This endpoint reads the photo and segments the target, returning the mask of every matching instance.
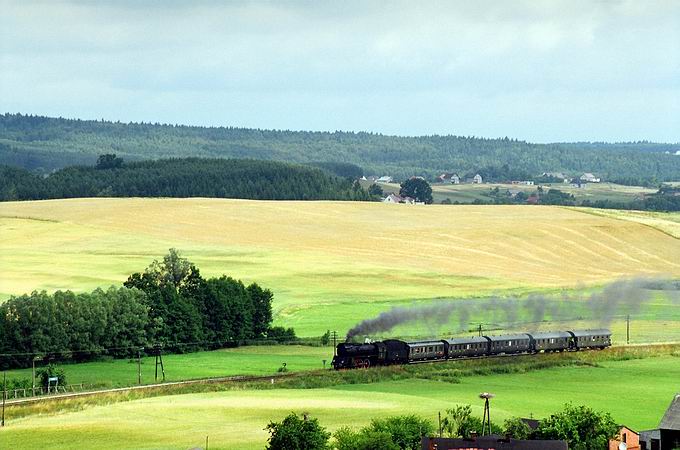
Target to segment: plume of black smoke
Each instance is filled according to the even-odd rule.
[[[680,303],[680,282],[660,279],[635,279],[619,280],[608,285],[586,298],[564,293],[558,298],[533,293],[526,299],[495,297],[483,300],[459,299],[440,301],[426,305],[418,305],[410,307],[396,307],[380,314],[375,318],[364,320],[349,331],[346,338],[349,342],[355,337],[390,331],[396,326],[409,323],[426,323],[430,324],[432,335],[436,334],[431,328],[435,325],[442,325],[448,322],[455,312],[461,330],[466,330],[474,313],[481,314],[494,323],[502,321],[509,325],[515,325],[520,317],[530,318],[524,325],[529,331],[537,329],[544,320],[559,321],[582,319],[597,320],[600,326],[605,327],[609,325],[614,317],[629,314],[635,314],[651,297],[653,291],[663,291],[671,301]]]

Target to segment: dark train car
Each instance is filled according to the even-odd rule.
[[[445,342],[441,340],[435,341],[426,341],[408,342],[407,344],[409,351],[409,362],[413,362],[430,360],[445,359],[446,357],[446,353]]]
[[[528,334],[518,334],[514,335],[484,336],[489,339],[489,355],[520,353],[529,352],[531,349],[531,339]]]
[[[466,357],[483,356],[488,354],[490,340],[486,337],[472,337],[468,338],[456,338],[443,340],[447,345],[447,357],[451,359],[455,358]]]
[[[383,364],[389,365],[390,364],[404,364],[408,362],[409,352],[409,348],[407,343],[403,341],[394,339],[390,339],[382,342],[385,346],[386,352],[385,358]]]
[[[595,348],[602,349],[611,346],[611,332],[607,329],[596,329],[592,330],[580,330],[568,331],[574,339],[575,349],[579,350],[582,349]]]
[[[575,342],[573,336],[568,332],[559,331],[557,332],[540,332],[530,333],[532,351],[537,352],[548,352],[563,351],[575,348]]]

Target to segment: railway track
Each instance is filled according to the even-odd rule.
[[[6,406],[21,405],[56,400],[93,396],[110,393],[141,391],[168,387],[188,385],[205,384],[235,383],[242,382],[272,380],[272,383],[279,379],[293,378],[300,375],[300,373],[287,373],[264,376],[241,376],[219,377],[208,378],[180,381],[158,383],[125,387],[104,389],[99,389],[73,393],[68,393],[29,397],[18,399],[6,400]]]
[[[234,383],[254,381],[261,381],[272,380],[273,384],[276,380],[293,378],[304,374],[309,376],[309,372],[297,372],[293,373],[276,374],[263,376],[240,376],[218,377],[159,383],[125,387],[93,390],[74,393],[67,393],[8,400],[6,402],[6,406],[21,405],[48,401],[93,396],[110,393],[121,392],[128,392],[150,390],[167,387],[188,385],[205,384]],[[438,362],[471,360],[482,359],[498,359],[523,355],[530,356],[531,354],[526,353],[522,354],[507,354],[476,356],[464,357],[452,359],[441,359],[417,361],[409,363],[409,365],[414,365],[434,363]],[[619,345],[608,347],[612,349],[638,347],[651,347],[665,345],[678,345],[679,343],[660,343],[656,344],[645,344]],[[565,351],[564,353],[579,353],[577,352]],[[360,369],[344,369],[347,370],[362,370]]]

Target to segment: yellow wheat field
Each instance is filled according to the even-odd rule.
[[[353,323],[358,317],[356,305],[362,305],[362,317],[383,309],[390,302],[424,298],[481,295],[510,290],[520,291],[596,285],[622,277],[641,275],[680,276],[680,240],[666,230],[616,216],[602,216],[567,208],[526,206],[420,206],[349,202],[298,202],[213,199],[76,199],[66,200],[0,203],[0,294],[3,298],[37,289],[70,289],[81,291],[124,281],[131,272],[143,270],[153,259],[159,258],[172,246],[198,265],[205,275],[227,274],[247,282],[256,281],[275,291],[277,321],[300,328],[323,328],[325,320]],[[674,226],[672,220],[656,214],[654,222]]]

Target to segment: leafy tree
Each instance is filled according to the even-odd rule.
[[[99,170],[108,169],[120,168],[123,164],[123,159],[118,157],[114,154],[103,154],[98,157],[95,168]]]
[[[368,194],[373,197],[380,197],[384,196],[384,192],[381,186],[377,184],[374,183],[369,186],[368,190]]]
[[[568,403],[561,412],[552,415],[548,418],[541,420],[536,431],[536,437],[540,439],[554,439],[567,441],[569,448],[576,450],[585,450],[606,448],[609,440],[615,437],[618,432],[619,427],[609,413],[598,412],[586,406],[574,406]]]
[[[265,429],[270,433],[267,450],[324,450],[329,448],[328,442],[331,435],[319,424],[317,419],[310,419],[305,416],[301,419],[296,413],[291,413],[280,422],[270,422]]]
[[[412,177],[400,184],[401,187],[399,195],[411,197],[415,199],[419,202],[423,202],[427,204],[431,204],[433,200],[432,197],[432,189],[428,182],[423,177]]]
[[[36,371],[36,375],[39,380],[41,386],[46,389],[48,388],[49,378],[57,377],[58,381],[58,386],[67,386],[67,381],[65,373],[62,368],[57,368],[54,364],[49,364],[42,368],[41,368]],[[51,387],[55,387],[53,382]]]
[[[338,450],[400,450],[400,447],[392,441],[392,436],[386,432],[378,432],[365,427],[356,433],[348,427],[342,427],[335,432],[333,436],[335,440],[335,448]]]
[[[272,309],[273,293],[267,289],[262,289],[258,284],[254,283],[247,287],[247,291],[253,305],[252,319],[253,323],[253,337],[262,337],[267,331],[272,320]]]
[[[415,415],[404,415],[402,416],[394,416],[383,419],[373,419],[368,429],[376,433],[385,433],[390,435],[394,443],[402,450],[415,450],[420,449],[421,437],[430,434],[435,430],[432,424],[429,420],[421,418]]]
[[[297,337],[293,328],[286,328],[276,326],[278,327],[270,327],[267,332],[267,338],[281,343],[284,342],[289,342],[296,341]]]
[[[321,336],[320,341],[320,342],[322,346],[327,346],[328,344],[329,346],[331,334],[329,329]]]
[[[449,437],[464,438],[470,438],[473,432],[481,433],[482,429],[482,419],[472,415],[472,409],[470,405],[456,405],[454,408],[446,410],[446,415],[442,420],[442,429]],[[501,428],[492,422],[491,425],[491,434],[499,434],[502,432]]]
[[[531,430],[527,424],[519,417],[516,417],[508,419],[504,422],[504,434],[509,436],[515,439],[521,440],[525,440],[531,438]]]

